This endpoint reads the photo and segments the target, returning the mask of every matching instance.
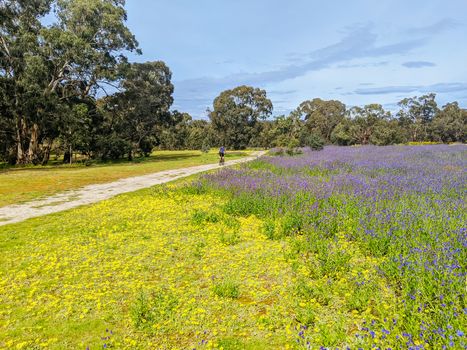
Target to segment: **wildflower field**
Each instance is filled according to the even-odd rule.
[[[467,307],[466,303],[467,239],[465,202],[467,151],[465,146],[428,145],[424,146],[352,147],[327,147],[321,152],[308,151],[296,156],[267,156],[236,168],[228,168],[186,181],[127,194],[93,205],[0,228],[0,348],[11,349],[318,349],[463,349],[467,347]]]

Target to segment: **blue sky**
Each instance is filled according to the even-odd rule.
[[[274,106],[274,115],[287,114],[305,100],[317,97],[325,99],[338,99],[350,106],[381,102],[388,110],[396,110],[396,102],[406,97],[435,91],[439,105],[456,100],[462,107],[467,107],[467,0],[322,0],[135,0],[127,0],[128,26],[136,36],[143,51],[141,56],[129,55],[132,61],[164,60],[171,69],[175,88],[173,109],[188,112],[195,118],[206,118],[206,108],[212,107],[212,101],[221,91],[245,84],[265,89]]]

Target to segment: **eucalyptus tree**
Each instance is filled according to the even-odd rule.
[[[125,0],[5,0],[0,3],[0,87],[2,91],[2,118],[13,118],[14,129],[12,135],[15,145],[15,159],[18,164],[37,163],[59,134],[60,125],[69,124],[69,115],[63,112],[73,110],[73,105],[81,102],[88,104],[98,89],[102,88],[116,80],[119,65],[126,61],[123,51],[139,51],[136,39],[125,25],[126,15],[124,7]],[[55,22],[47,27],[42,24],[41,18],[54,11]],[[82,113],[73,113],[78,119]]]
[[[346,105],[337,100],[323,100],[319,98],[316,98],[302,102],[294,112],[300,115],[301,119],[304,119],[306,127],[310,133],[319,137],[328,143],[331,141],[331,134],[334,129],[342,120],[345,116],[346,110]]]
[[[192,120],[189,125],[189,131],[188,138],[186,144],[188,149],[194,149],[201,150],[205,149],[210,148],[211,145],[214,145],[213,135],[213,131],[210,123],[206,120]]]
[[[157,129],[159,129],[157,133],[159,137],[160,141],[160,147],[164,149],[176,150],[185,149],[189,148],[189,140],[191,129],[192,117],[187,113],[183,113],[176,110],[171,113],[171,119],[168,126],[162,126]]]
[[[459,108],[458,102],[453,102],[445,105],[436,115],[433,119],[431,129],[433,137],[436,141],[449,142],[465,142],[467,139],[467,110]]]
[[[174,89],[171,79],[171,70],[161,61],[137,63],[129,64],[124,71],[121,86],[122,91],[114,94],[110,101],[115,107],[114,112],[118,117],[119,131],[123,139],[127,144],[127,150],[128,158],[131,160],[135,154],[148,155],[154,146],[158,143],[157,132],[160,131],[160,126],[169,126],[173,117],[169,110],[173,102],[172,96]]]
[[[273,140],[270,146],[281,147],[288,147],[292,148],[300,146],[303,146],[302,142],[304,129],[303,122],[298,114],[291,112],[288,116],[282,115],[275,117],[269,130]]]
[[[383,145],[392,143],[395,136],[394,122],[391,121],[391,114],[387,111],[379,104],[369,104],[362,107],[353,107],[348,110],[347,115],[334,129],[331,136],[332,141],[342,145],[363,144],[372,144]]]
[[[435,100],[436,94],[432,93],[417,97],[405,98],[398,103],[400,109],[397,114],[401,126],[406,130],[407,130],[410,141],[424,141],[429,139],[430,124],[437,113],[439,109]]]
[[[257,126],[259,120],[264,120],[271,115],[273,107],[272,102],[267,98],[266,91],[261,89],[248,86],[240,86],[233,89],[224,91],[214,100],[213,106],[213,110],[209,112],[209,117],[211,121],[213,129],[218,138],[219,142],[230,148],[239,149],[243,149],[247,147],[253,138],[258,137],[259,130]]]
[[[1,130],[6,143],[15,145],[14,150],[8,150],[14,152],[14,159],[25,163],[27,158],[32,158],[36,141],[37,127],[33,127],[43,115],[47,99],[42,97],[45,82],[40,81],[48,76],[44,64],[44,59],[41,54],[39,38],[43,27],[39,19],[50,11],[52,2],[45,0],[5,0],[0,3],[0,104],[2,123],[7,129]]]

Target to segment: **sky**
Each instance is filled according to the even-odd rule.
[[[315,98],[337,99],[349,106],[379,103],[389,110],[397,111],[397,102],[403,98],[435,92],[439,106],[457,100],[461,107],[467,108],[467,0],[282,0],[126,0],[128,18],[127,25],[135,35],[143,52],[140,56],[129,54],[130,60],[136,62],[163,60],[172,71],[172,81],[175,87],[173,109],[190,113],[195,119],[206,118],[206,108],[212,108],[213,99],[223,91],[242,84],[265,89],[274,106],[274,115],[287,114],[304,101]]]

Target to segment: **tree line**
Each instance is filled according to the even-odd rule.
[[[348,108],[339,100],[324,100],[316,98],[302,102],[297,108],[287,115],[276,116],[271,120],[273,106],[271,101],[267,98],[265,90],[246,86],[242,86],[222,92],[214,101],[212,110],[208,110],[209,121],[193,120],[186,114],[174,127],[166,130],[167,136],[161,140],[161,146],[168,149],[200,148],[203,141],[215,145],[222,144],[229,148],[238,149],[249,147],[286,147],[290,148],[326,144],[348,145],[363,144],[386,145],[413,142],[465,142],[467,133],[467,110],[460,108],[457,102],[448,103],[441,108],[437,104],[434,93],[402,99],[398,104],[399,110],[394,113],[387,111],[379,104],[369,104],[362,107],[357,106]]]
[[[221,92],[208,112],[209,120],[195,120],[187,113],[171,110],[174,87],[171,81],[171,71],[164,62],[130,63],[124,53],[130,52],[141,53],[137,40],[126,25],[125,0],[5,0],[0,3],[0,160],[15,164],[47,164],[52,153],[61,154],[65,162],[71,161],[73,152],[95,159],[114,159],[148,155],[156,147],[168,149],[205,149],[222,144],[229,148],[240,149],[247,147],[302,146],[318,143],[332,143],[341,145],[364,144],[383,145],[413,141],[465,142],[467,112],[454,101],[439,108],[432,93],[399,101],[399,111],[393,115],[377,104],[348,108],[340,101],[315,99],[303,102],[291,114],[272,117],[273,105],[265,90],[248,86],[241,86]],[[46,15],[54,20],[52,24],[44,25]]]

